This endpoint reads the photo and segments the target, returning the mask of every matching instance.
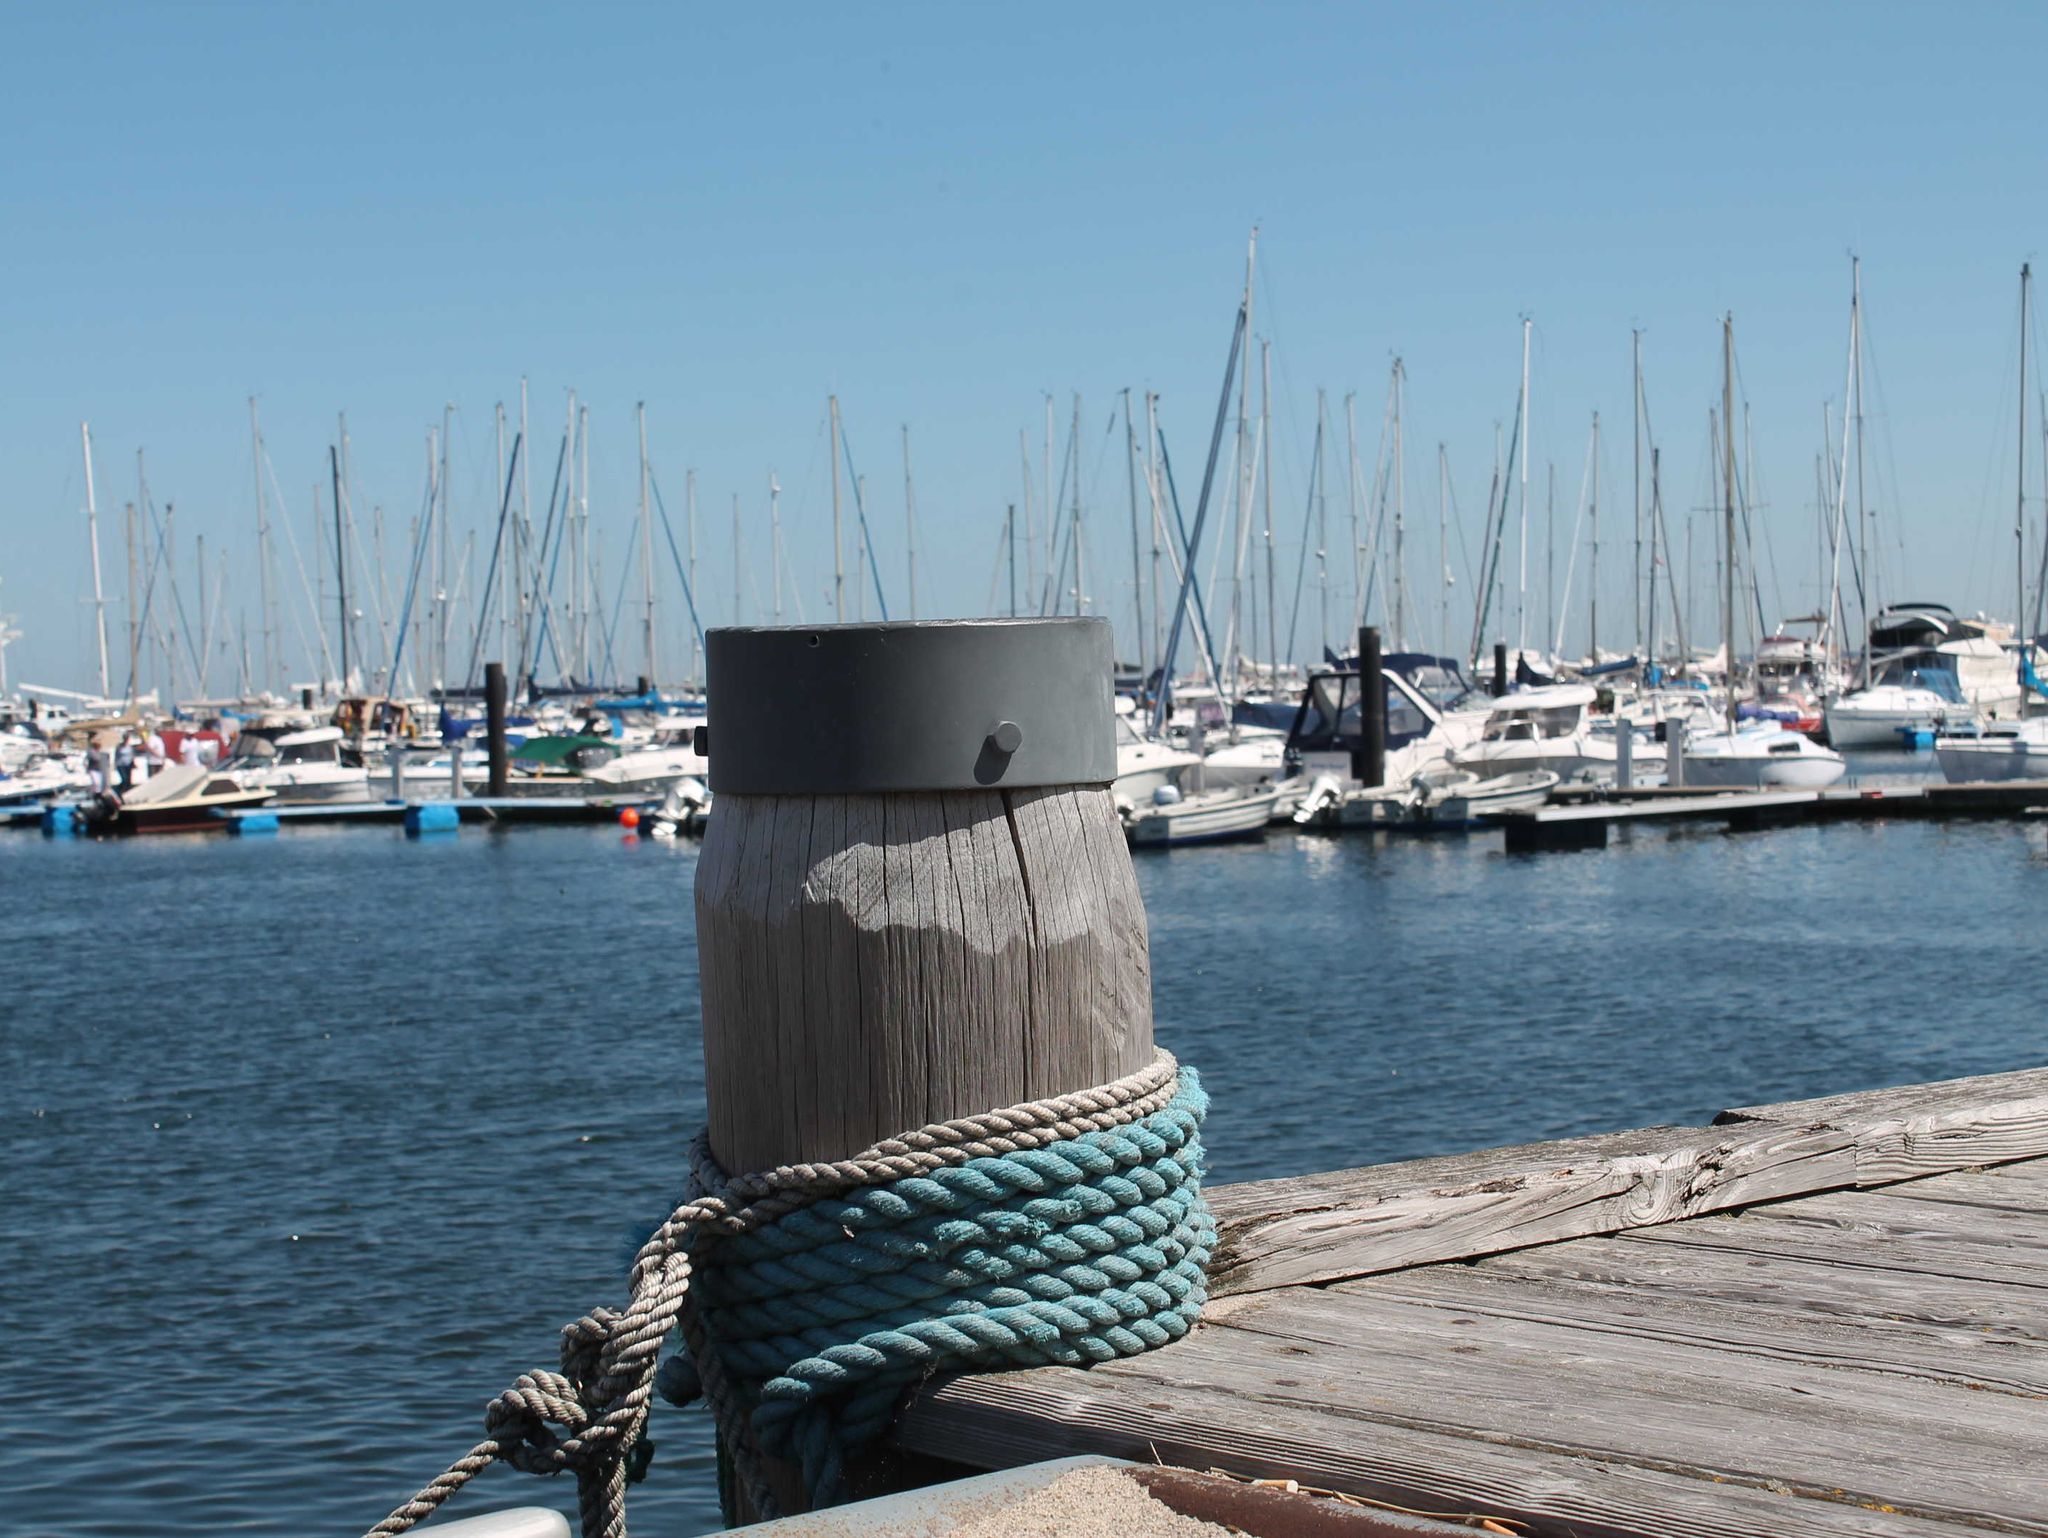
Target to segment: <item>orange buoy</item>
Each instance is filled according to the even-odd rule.
[[[621,810],[619,817],[620,824],[627,829],[637,829],[641,820],[639,811],[635,808],[629,806]]]

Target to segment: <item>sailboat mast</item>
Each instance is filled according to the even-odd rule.
[[[692,602],[698,589],[697,492],[697,474],[693,467],[686,470],[686,532],[688,572]],[[694,686],[703,675],[699,670],[702,659],[698,627],[693,625],[691,629],[692,660],[687,683]]]
[[[1146,457],[1149,502],[1151,506],[1150,589],[1152,617],[1151,655],[1155,662],[1160,659],[1163,647],[1160,588],[1163,516],[1156,416],[1157,395],[1149,390],[1145,396],[1148,423]]]
[[[338,693],[347,693],[350,671],[349,636],[349,615],[339,452],[338,446],[330,444],[330,473],[334,514],[340,661]],[[204,574],[202,555],[201,578],[203,592]]]
[[[261,688],[267,690],[277,679],[276,624],[268,516],[263,470],[263,450],[256,398],[251,395],[249,402],[252,437],[252,458],[257,506],[258,553],[264,669]],[[131,679],[139,647],[131,640]],[[133,612],[133,597],[131,593],[131,616]],[[131,619],[131,632],[135,622]]]
[[[914,622],[917,618],[917,567],[915,497],[910,454],[910,436],[907,422],[901,426],[904,467],[906,540],[909,618]]]
[[[1733,369],[1732,312],[1724,316],[1724,382],[1721,422],[1723,441],[1723,484],[1725,557],[1723,564],[1723,607],[1726,729],[1732,737],[1736,727],[1737,713],[1735,679],[1735,563],[1736,559],[1735,462],[1732,380]]]
[[[1599,660],[1598,648],[1599,536],[1600,456],[1600,415],[1596,410],[1592,415],[1592,449],[1591,496],[1589,510],[1589,532],[1590,536],[1588,660],[1597,666]]]
[[[1317,490],[1317,544],[1319,623],[1316,658],[1320,660],[1329,644],[1329,588],[1326,474],[1325,469],[1325,447],[1328,435],[1327,393],[1320,387],[1317,393],[1317,420],[1316,457],[1314,471]]]
[[[590,679],[588,632],[591,605],[590,595],[595,586],[589,546],[589,457],[588,406],[578,406],[579,457],[581,462],[579,510],[578,519],[579,543],[577,654],[579,679],[587,683]]]
[[[1276,561],[1273,507],[1270,359],[1270,340],[1261,340],[1262,394],[1261,427],[1261,458],[1265,557],[1269,684],[1275,679],[1280,660],[1277,638],[1277,612],[1275,570]]]
[[[636,426],[639,456],[641,561],[643,577],[643,648],[649,689],[658,688],[659,683],[654,606],[655,593],[650,499],[650,474],[647,451],[644,401],[636,404]]]
[[[1634,556],[1632,586],[1632,597],[1636,652],[1639,659],[1646,658],[1643,557],[1643,516],[1641,460],[1641,398],[1640,327],[1632,330],[1632,412],[1633,416],[1632,465],[1634,507]]]
[[[106,619],[97,520],[93,465],[89,424],[81,422],[81,437],[87,500],[88,526],[95,614],[99,692],[102,698],[107,697],[110,687]]]
[[[842,509],[840,474],[840,420],[836,394],[828,397],[829,431],[829,456],[831,463],[831,477],[834,577],[833,581],[834,615],[836,623],[845,623]]]
[[[1440,441],[1438,447],[1439,475],[1439,524],[1437,585],[1439,592],[1438,650],[1440,656],[1449,656],[1448,610],[1449,606],[1450,574],[1447,557],[1448,466],[1446,445]]]
[[[2014,630],[2021,644],[2018,653],[2023,660],[2027,654],[2025,630],[2025,522],[2024,505],[2027,428],[2027,379],[2028,309],[2031,274],[2030,263],[2023,263],[2020,288],[2019,399],[2018,459],[2015,522],[2017,603]],[[2025,702],[2023,696],[2018,714],[2024,715]]]
[[[1347,512],[1351,550],[1351,565],[1353,584],[1351,611],[1357,623],[1363,624],[1365,596],[1363,568],[1363,548],[1360,537],[1358,496],[1359,476],[1358,447],[1355,411],[1355,391],[1345,396],[1345,411],[1347,423]]]
[[[1405,618],[1406,599],[1404,541],[1405,517],[1405,447],[1404,424],[1405,371],[1402,359],[1397,356],[1393,363],[1394,385],[1394,467],[1395,489],[1394,550],[1394,595],[1393,636],[1395,651],[1406,651]]]
[[[137,694],[140,651],[139,581],[137,538],[137,509],[134,501],[125,504],[125,526],[128,561],[128,667],[126,697],[131,704]]]
[[[1859,558],[1859,593],[1863,634],[1863,684],[1870,684],[1870,612],[1874,596],[1874,575],[1869,562],[1868,520],[1865,501],[1863,368],[1861,336],[1860,289],[1860,258],[1852,258],[1852,352],[1854,360],[1855,440]]]
[[[770,476],[772,609],[774,624],[781,625],[783,617],[782,597],[783,559],[779,509],[779,483],[775,474],[772,470]]]
[[[1057,613],[1058,601],[1057,586],[1061,573],[1055,570],[1056,554],[1056,533],[1060,515],[1056,502],[1058,494],[1051,470],[1054,447],[1054,397],[1050,391],[1043,393],[1044,421],[1043,430],[1042,487],[1045,547],[1043,568],[1047,592],[1051,597],[1053,612]]]
[[[1141,538],[1136,497],[1136,438],[1131,409],[1131,392],[1127,386],[1121,391],[1126,430],[1127,488],[1133,568],[1133,593],[1135,638],[1139,675],[1141,679],[1147,674],[1148,652],[1146,640]]]
[[[1529,431],[1529,367],[1531,320],[1525,315],[1523,322],[1520,445],[1520,562],[1517,626],[1517,650],[1526,646],[1526,623],[1528,559],[1528,467],[1530,458]]]
[[[1073,419],[1070,445],[1072,464],[1071,474],[1073,497],[1070,535],[1075,557],[1075,615],[1085,613],[1086,585],[1084,560],[1081,435],[1082,402],[1080,394],[1076,391],[1073,402]]]

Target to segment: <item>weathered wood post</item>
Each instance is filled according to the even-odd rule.
[[[707,637],[710,781],[715,797],[695,884],[709,1128],[716,1158],[730,1173],[847,1156],[906,1129],[1110,1082],[1150,1064],[1153,1054],[1147,924],[1110,787],[1114,774],[1111,628],[1099,618],[712,630]]]
[[[1493,659],[1493,673],[1491,693],[1496,698],[1505,696],[1508,691],[1507,648],[1504,641],[1497,641],[1494,646]]]
[[[716,801],[695,876],[708,1114],[713,1150],[729,1172],[847,1156],[904,1129],[1110,1082],[1150,1063],[1153,1051],[1146,921],[1109,783],[1114,777],[1111,626],[1099,618],[712,630],[707,638],[710,780]]]
[[[1685,782],[1684,754],[1686,741],[1686,722],[1674,717],[1667,720],[1665,724],[1667,752],[1667,787],[1681,788]]]

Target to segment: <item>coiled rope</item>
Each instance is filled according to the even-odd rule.
[[[1215,1228],[1200,1194],[1200,1127],[1207,1103],[1197,1075],[1162,1050],[1148,1067],[1106,1086],[920,1128],[843,1159],[728,1177],[700,1133],[692,1148],[691,1192],[637,1253],[624,1310],[596,1309],[563,1330],[560,1370],[527,1372],[486,1408],[485,1438],[366,1535],[388,1538],[407,1532],[495,1461],[535,1474],[575,1473],[583,1538],[624,1538],[628,1467],[640,1459],[660,1346],[679,1323],[689,1352],[661,1370],[663,1396],[681,1403],[702,1396],[714,1414],[733,1473],[761,1519],[780,1515],[762,1460],[782,1457],[799,1463],[813,1508],[843,1500],[844,1460],[881,1437],[903,1388],[938,1371],[1095,1362],[1136,1354],[1179,1338],[1199,1318]]]

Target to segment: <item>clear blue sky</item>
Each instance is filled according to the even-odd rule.
[[[2048,12],[2022,6],[1403,7],[13,6],[1,103],[0,610],[19,616],[10,677],[79,684],[90,670],[79,420],[94,424],[110,591],[124,585],[119,517],[144,446],[155,498],[174,503],[189,604],[194,535],[230,554],[229,610],[256,608],[246,397],[260,397],[271,456],[304,545],[337,411],[348,411],[360,511],[389,509],[392,566],[422,494],[425,430],[454,401],[457,525],[487,516],[493,407],[530,378],[542,499],[570,386],[593,408],[593,513],[615,574],[634,510],[633,402],[646,400],[656,471],[677,517],[686,468],[699,473],[705,618],[732,619],[732,495],[743,496],[751,622],[766,588],[766,478],[781,476],[786,536],[812,619],[830,607],[824,397],[836,389],[870,493],[892,606],[903,609],[900,424],[911,424],[924,540],[921,612],[978,612],[987,601],[1004,504],[1020,498],[1017,434],[1082,393],[1094,600],[1130,623],[1123,464],[1104,433],[1116,391],[1157,389],[1189,513],[1251,224],[1263,227],[1258,329],[1273,341],[1282,588],[1298,551],[1316,387],[1355,392],[1368,474],[1392,355],[1409,371],[1410,574],[1433,606],[1435,443],[1446,441],[1469,541],[1477,541],[1496,424],[1514,410],[1522,313],[1535,317],[1533,465],[1556,464],[1561,525],[1577,501],[1591,411],[1604,413],[1609,506],[1602,611],[1626,616],[1631,326],[1640,326],[1671,516],[1706,497],[1706,409],[1719,398],[1719,314],[1732,310],[1782,608],[1813,602],[1815,466],[1824,400],[1842,399],[1850,250],[1863,257],[1870,344],[1870,475],[1894,592],[2009,611],[2017,267],[2037,248],[2044,174],[2038,86]],[[1455,543],[1457,638],[1470,596]]]

